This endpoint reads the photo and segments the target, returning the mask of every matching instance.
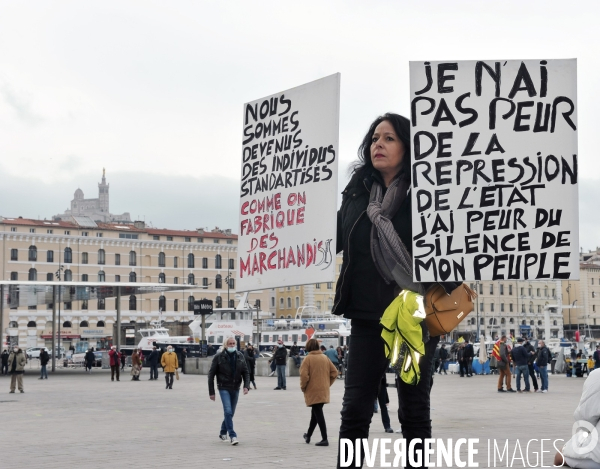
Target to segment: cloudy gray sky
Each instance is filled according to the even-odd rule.
[[[402,1],[284,1],[171,2],[146,1],[40,2],[3,1],[0,6],[0,216],[49,217],[66,209],[77,186],[89,197],[95,196],[103,166],[111,186],[111,212],[128,212],[158,227],[182,228],[215,227],[236,229],[243,103],[337,72],[342,74],[340,134],[341,186],[346,181],[346,170],[371,119],[388,110],[408,114],[408,66],[409,60],[577,58],[580,173],[580,241],[584,250],[600,245],[598,202],[600,198],[600,163],[593,135],[597,134],[600,76],[597,56],[600,40],[597,30],[600,4],[594,1],[566,2]]]

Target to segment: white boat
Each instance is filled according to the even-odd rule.
[[[276,347],[278,340],[282,340],[286,347],[291,347],[295,341],[300,348],[312,337],[316,338],[326,346],[332,345],[336,346],[346,344],[350,331],[348,320],[335,316],[330,313],[320,314],[313,313],[314,308],[304,306],[298,309],[294,319],[255,319],[257,314],[255,309],[222,308],[214,310],[213,314],[206,317],[206,339],[209,348],[215,349],[221,346],[226,338],[233,336],[242,344],[252,343],[262,351]],[[195,340],[201,338],[201,319],[196,319],[190,326]],[[264,316],[268,314],[259,312],[258,317]]]

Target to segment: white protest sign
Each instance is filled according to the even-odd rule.
[[[578,230],[577,80],[575,59],[565,60],[539,60],[415,62],[410,63],[411,95],[413,265],[415,281],[579,279]]]
[[[335,275],[334,248],[336,231],[340,73],[248,103],[244,106],[242,164],[240,210],[240,229],[238,241],[238,291],[243,291],[332,281]]]

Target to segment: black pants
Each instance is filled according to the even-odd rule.
[[[380,412],[382,423],[385,429],[391,428],[390,416],[387,408],[387,404],[389,399],[386,386],[381,382],[380,389],[378,395],[378,400]]]
[[[8,364],[4,365],[2,365],[2,370],[1,374],[4,375],[8,375]]]
[[[114,380],[115,372],[117,381],[119,381],[119,367],[118,365],[116,366],[111,366],[111,380]]]
[[[350,341],[353,352],[349,354],[341,416],[340,439],[346,438],[354,442],[358,439],[368,438],[370,425],[373,414],[373,404],[377,396],[382,375],[389,364],[384,352],[384,344],[381,338],[382,326],[376,321],[354,319],[352,323]],[[431,339],[425,345],[425,354],[419,361],[421,375],[419,383],[415,386],[409,385],[400,380],[398,389],[399,407],[398,415],[407,449],[413,438],[431,438],[430,397],[430,386],[434,355],[439,336]],[[362,467],[362,461],[353,461],[354,467]],[[417,444],[414,449],[423,450],[423,444]],[[338,468],[340,459],[340,447],[338,447]],[[407,469],[415,466],[406,466]]]
[[[459,366],[460,376],[468,375],[468,365],[466,360],[464,360],[459,362]]]
[[[150,364],[150,378],[153,379],[158,379],[158,364]]]
[[[172,389],[174,377],[174,373],[165,373],[165,379],[167,387]]]
[[[535,391],[539,390],[538,389],[538,384],[533,364],[528,364],[528,368],[530,377],[531,377],[533,386]]]
[[[322,440],[327,440],[327,431],[326,424],[323,412],[324,403],[319,404],[313,404],[311,407],[311,418],[307,434],[310,438],[311,437],[318,423],[321,434]]]

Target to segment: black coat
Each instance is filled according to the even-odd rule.
[[[238,351],[235,352],[236,356],[235,374],[231,367],[229,355],[227,351],[223,351],[214,356],[208,376],[209,391],[209,395],[215,395],[214,381],[215,375],[217,379],[217,388],[220,390],[239,390],[241,384],[244,383],[244,388],[249,388],[249,372],[247,364],[242,353]]]
[[[9,365],[8,364],[9,353],[4,353],[4,351],[1,355],[1,364],[5,366]]]
[[[387,284],[377,269],[371,255],[370,238],[372,224],[366,213],[373,181],[378,181],[383,187],[383,181],[378,171],[374,171],[365,177],[355,174],[343,192],[342,204],[337,215],[337,229],[336,252],[343,251],[343,262],[336,288],[335,298],[332,313],[352,319],[367,319],[379,321],[380,317],[399,292],[399,287],[394,283]],[[398,235],[406,247],[408,252],[412,253],[411,193],[409,193],[393,218],[392,223]],[[454,290],[461,283],[447,282],[441,284],[448,293]],[[430,288],[433,284],[425,284],[426,289]]]
[[[158,364],[159,356],[159,352],[156,350],[154,350],[149,354],[148,359],[148,363],[153,366],[155,366]]]
[[[522,346],[526,349],[526,350],[528,354],[528,365],[533,363],[535,361],[536,357],[535,349],[531,343],[527,342]]]
[[[538,367],[545,366],[549,365],[548,364],[551,360],[551,355],[549,349],[545,346],[538,348],[537,355],[536,364],[537,362]]]
[[[44,351],[41,351],[39,356],[40,362],[40,363],[42,366],[47,365],[50,359],[50,356],[47,351],[43,350]]]
[[[464,352],[464,358],[467,359],[473,359],[474,357],[474,349],[472,344],[468,343],[465,345]]]
[[[512,357],[514,362],[516,366],[527,366],[528,362],[528,352],[524,346],[515,346],[512,351]]]
[[[276,347],[276,349],[273,356],[273,360],[274,360],[276,365],[287,365],[287,350],[285,346],[283,347]]]

